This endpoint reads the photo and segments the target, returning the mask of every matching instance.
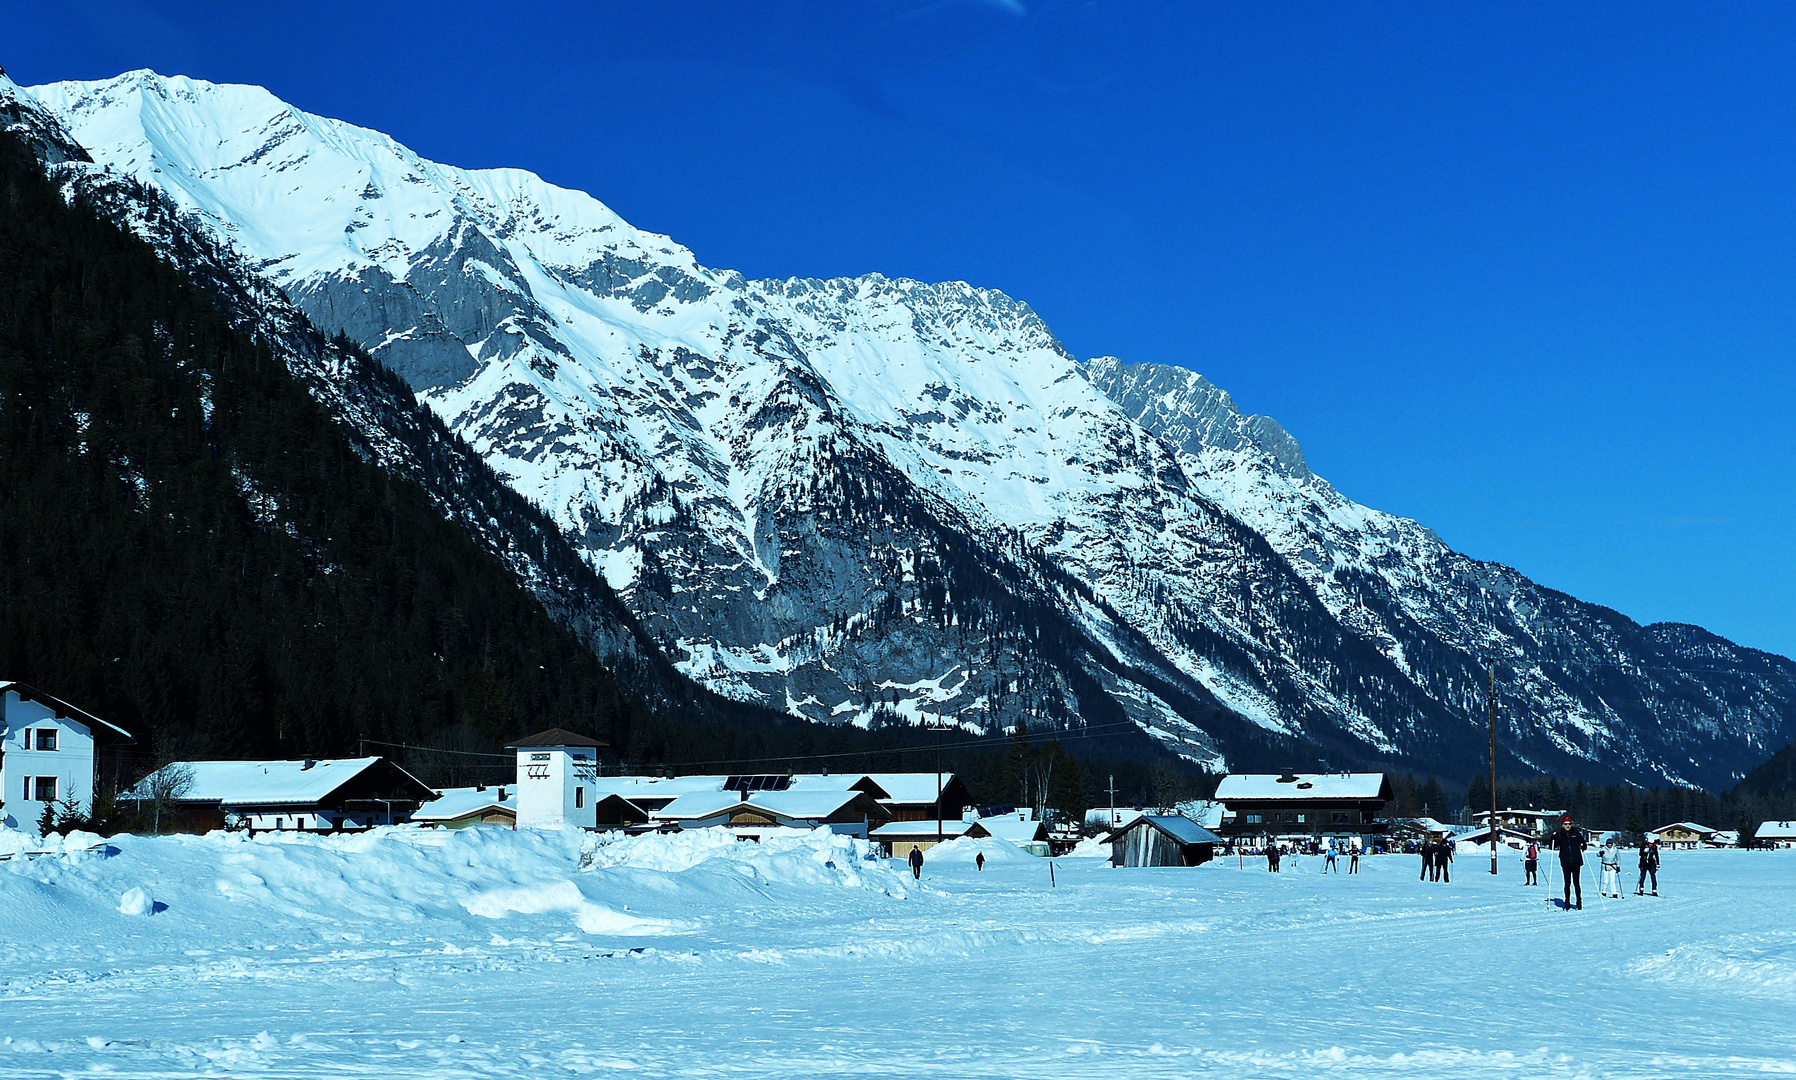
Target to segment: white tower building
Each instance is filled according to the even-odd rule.
[[[531,736],[509,747],[517,752],[517,827],[524,828],[596,827],[596,805],[595,790],[598,774],[598,751],[607,744],[557,727]]]

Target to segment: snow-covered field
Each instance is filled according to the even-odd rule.
[[[1601,901],[1590,886],[1582,913],[1551,908],[1508,858],[1495,880],[1466,857],[1452,885],[1418,884],[1414,857],[1369,857],[1360,876],[1322,876],[1320,859],[1289,859],[1281,876],[1230,861],[1195,869],[1113,870],[1090,858],[1047,862],[1010,850],[975,872],[966,841],[928,861],[922,883],[848,839],[793,836],[755,845],[693,834],[597,844],[574,834],[389,830],[354,838],[115,837],[96,852],[0,861],[0,1075],[459,1077],[580,1075],[621,1071],[657,1076],[1666,1076],[1796,1071],[1796,852],[1667,852],[1660,897]]]

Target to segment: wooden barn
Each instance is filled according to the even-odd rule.
[[[1112,848],[1111,865],[1121,867],[1179,866],[1195,867],[1213,859],[1217,845],[1224,843],[1221,837],[1182,815],[1152,815],[1142,814],[1111,834],[1110,841]]]

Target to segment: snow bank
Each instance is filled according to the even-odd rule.
[[[804,910],[811,895],[857,890],[901,898],[906,894],[897,874],[876,861],[867,843],[823,832],[768,836],[761,844],[739,842],[724,829],[615,839],[581,832],[495,829],[437,830],[397,827],[350,835],[212,833],[204,836],[117,836],[105,841],[88,833],[14,846],[40,854],[0,862],[0,905],[23,919],[78,926],[99,940],[123,932],[119,920],[156,916],[153,924],[178,934],[204,926],[208,935],[260,938],[279,926],[283,935],[381,934],[409,924],[449,942],[485,943],[499,934],[633,938],[690,934],[748,902],[763,910]]]
[[[8,827],[0,827],[0,857],[27,855],[64,855],[96,848],[105,841],[97,834],[75,830],[65,835],[53,834],[41,839],[32,834]]]
[[[707,828],[668,834],[621,835],[600,833],[585,839],[579,864],[584,871],[643,870],[672,874],[703,870],[739,875],[752,881],[773,884],[874,889],[898,897],[905,896],[901,878],[880,862],[870,843],[824,830],[781,829],[764,832],[759,842],[743,841],[727,829]]]
[[[981,838],[960,837],[934,846],[924,852],[926,865],[949,865],[974,864],[977,853],[984,853],[987,863],[1020,862],[1040,862],[1039,857],[1029,854],[1010,842],[997,837]]]

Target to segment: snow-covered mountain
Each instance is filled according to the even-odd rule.
[[[328,331],[342,330],[397,372],[508,484],[551,515],[683,671],[726,693],[820,720],[1074,727],[1131,723],[1195,760],[1384,760],[1463,773],[1477,767],[1484,723],[1484,658],[1503,661],[1506,742],[1524,763],[1568,771],[1719,783],[1796,735],[1796,666],[1683,627],[1643,627],[1453,552],[1421,526],[1355,505],[1308,471],[1296,441],[1269,419],[1242,416],[1222,392],[1186,370],[1073,359],[1026,305],[989,289],[884,278],[758,281],[707,267],[670,239],[633,228],[596,200],[517,170],[465,170],[426,161],[382,134],[295,110],[264,90],[135,72],[101,83],[61,83],[27,90],[106,171],[153,187]]]

